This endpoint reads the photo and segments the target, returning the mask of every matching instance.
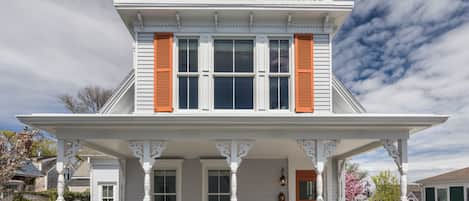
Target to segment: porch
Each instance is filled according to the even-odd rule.
[[[73,166],[74,157],[81,146],[86,146],[109,155],[114,159],[96,159],[93,163],[91,185],[92,200],[111,200],[178,201],[186,200],[203,201],[257,201],[284,200],[297,201],[301,200],[322,201],[344,200],[344,165],[347,158],[383,145],[399,167],[401,184],[401,200],[406,200],[407,190],[407,140],[410,134],[443,122],[448,118],[446,116],[428,115],[370,115],[366,114],[348,115],[269,115],[200,115],[70,115],[46,116],[36,115],[18,117],[21,121],[56,134],[58,138],[58,152],[57,169],[59,173],[58,200],[63,200],[64,178],[63,172],[64,168]],[[286,178],[282,186],[281,178]]]

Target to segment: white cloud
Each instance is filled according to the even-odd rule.
[[[378,8],[384,10],[386,14],[379,16],[371,16],[374,20],[358,24],[336,41],[341,50],[335,50],[335,71],[358,96],[368,111],[383,113],[434,113],[451,115],[450,120],[443,125],[423,132],[412,137],[409,143],[410,179],[414,180],[446,171],[469,166],[469,128],[467,124],[469,120],[469,93],[467,89],[469,85],[469,37],[468,2],[458,1],[437,1],[414,0],[410,1],[379,1],[383,4],[372,3],[368,10],[360,9],[359,17],[367,16],[374,9]],[[383,149],[354,158],[365,168],[374,173],[378,171],[388,169],[395,170],[395,166]],[[361,8],[360,4],[365,4],[371,1],[359,1],[357,7]],[[383,22],[377,25],[376,21]],[[375,67],[376,63],[381,66]],[[382,160],[383,156],[388,159]]]
[[[56,96],[63,93],[76,91],[79,87],[94,84],[109,88],[114,88],[131,68],[131,43],[132,39],[115,10],[110,0],[98,1],[89,0],[83,1],[19,0],[9,2],[8,5],[0,7],[0,22],[3,26],[0,32],[0,70],[1,74],[0,89],[3,98],[0,102],[0,126],[7,128],[19,125],[14,116],[20,113],[43,112],[64,112],[63,108],[57,100]]]

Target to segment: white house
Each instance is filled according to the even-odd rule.
[[[416,182],[420,184],[422,193],[424,197],[423,201],[465,201],[469,200],[469,167],[465,168],[426,178]]]
[[[355,155],[384,145],[398,166],[401,174],[401,200],[407,200],[407,140],[412,134],[446,121],[447,116],[427,114],[368,114],[351,94],[332,74],[331,41],[352,10],[354,2],[341,0],[166,0],[114,0],[114,5],[134,39],[134,61],[131,72],[99,114],[42,114],[20,115],[16,117],[23,123],[55,134],[58,139],[58,201],[63,201],[63,171],[70,163],[80,146],[88,147],[112,156],[112,159],[93,160],[91,170],[91,188],[92,200],[115,201],[125,200],[164,201],[301,201],[344,200],[344,160]]]

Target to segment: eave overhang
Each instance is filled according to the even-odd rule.
[[[277,129],[286,130],[296,130],[300,129],[304,131],[313,130],[322,130],[375,131],[394,130],[405,131],[409,134],[443,123],[449,118],[445,115],[413,115],[407,114],[403,115],[395,114],[337,114],[325,115],[303,114],[287,114],[257,113],[209,114],[164,114],[150,114],[146,115],[142,114],[121,115],[115,114],[44,114],[18,115],[17,118],[23,123],[27,125],[54,133],[58,130],[79,128],[98,129],[102,129],[106,128],[113,129],[161,129],[170,130],[193,129],[193,130],[218,129],[259,130],[273,130]]]

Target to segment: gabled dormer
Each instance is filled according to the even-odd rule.
[[[196,0],[198,1],[115,0],[114,3],[124,22],[134,38],[134,66],[126,87],[121,87],[121,95],[116,94],[113,98],[116,103],[110,103],[102,110],[113,113],[128,112],[141,113],[234,112],[310,113],[317,114],[336,112],[360,112],[360,106],[349,106],[354,99],[345,97],[348,93],[340,83],[334,81],[331,66],[332,38],[352,9],[353,1],[281,1],[275,0],[266,1],[246,0],[230,1]],[[129,102],[134,102],[130,110]],[[339,105],[338,109],[333,108],[335,104]],[[338,98],[345,100],[332,100]]]

